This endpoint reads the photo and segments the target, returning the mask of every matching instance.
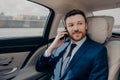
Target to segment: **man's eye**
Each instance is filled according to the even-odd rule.
[[[82,25],[84,23],[79,23],[77,24]]]
[[[74,25],[72,24],[67,27],[72,27]]]

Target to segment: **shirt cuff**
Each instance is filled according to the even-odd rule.
[[[43,56],[46,57],[50,57],[51,55],[52,54],[47,52],[49,51],[46,50]]]

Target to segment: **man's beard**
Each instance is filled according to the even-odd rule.
[[[79,41],[85,37],[85,33],[81,32],[82,31],[77,31],[73,33],[70,35],[69,33],[70,38],[75,41]],[[78,39],[75,39],[73,35],[75,35],[75,34],[79,35],[78,34],[82,36]],[[78,37],[79,37],[79,36],[78,35]]]

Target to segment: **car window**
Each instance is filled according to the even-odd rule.
[[[98,11],[93,12],[94,15],[97,16],[101,15],[112,16],[114,17],[115,21],[113,29],[113,33],[119,33],[120,35],[120,8],[114,8],[116,9],[111,9]]]
[[[58,27],[57,32],[61,31],[65,29],[65,27],[62,20],[60,20]]]
[[[19,37],[25,37],[42,36],[43,34],[43,33],[46,23],[47,22],[50,11],[49,9],[41,5],[25,0],[0,0],[0,38],[4,38]]]

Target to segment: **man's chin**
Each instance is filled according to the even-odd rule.
[[[76,42],[80,41],[82,38],[70,38]]]

